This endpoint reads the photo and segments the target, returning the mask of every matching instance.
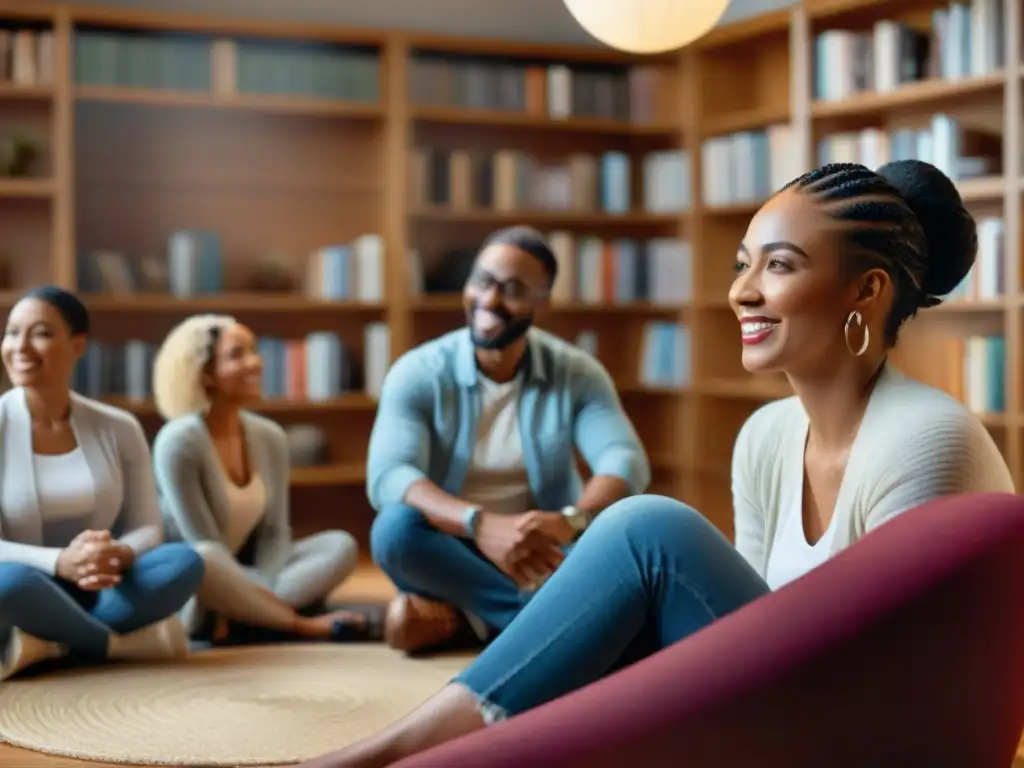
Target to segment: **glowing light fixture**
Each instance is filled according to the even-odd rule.
[[[632,53],[645,54],[661,53],[678,49],[700,38],[719,21],[729,4],[729,0],[564,0],[566,7],[579,24],[591,35],[612,48]]]

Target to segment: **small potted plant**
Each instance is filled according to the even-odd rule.
[[[39,143],[29,137],[21,136],[15,136],[8,139],[4,144],[2,171],[3,175],[13,178],[23,178],[29,176],[35,162],[39,155]]]

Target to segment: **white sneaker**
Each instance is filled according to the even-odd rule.
[[[0,662],[0,680],[7,679],[36,664],[46,660],[60,658],[68,654],[67,646],[56,643],[42,640],[26,633],[15,627],[11,633],[10,637]]]
[[[126,635],[111,635],[108,655],[113,659],[138,660],[179,658],[188,655],[189,643],[187,632],[178,616],[173,616]]]

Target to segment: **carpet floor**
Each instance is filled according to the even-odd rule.
[[[385,604],[394,594],[394,587],[372,563],[363,563],[341,589],[330,598],[332,603],[366,603]],[[53,756],[14,747],[0,742],[0,766],[7,768],[154,768],[151,766],[143,766],[85,761]]]

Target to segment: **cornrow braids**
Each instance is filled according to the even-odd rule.
[[[885,344],[890,347],[895,345],[900,327],[920,309],[938,305],[942,299],[927,294],[924,287],[929,266],[929,242],[921,221],[897,188],[881,175],[860,164],[836,163],[817,168],[790,182],[783,189],[792,187],[822,203],[825,213],[832,218],[852,225],[843,233],[848,258],[846,265],[848,277],[871,268],[883,269],[893,282],[894,302],[884,330]]]

